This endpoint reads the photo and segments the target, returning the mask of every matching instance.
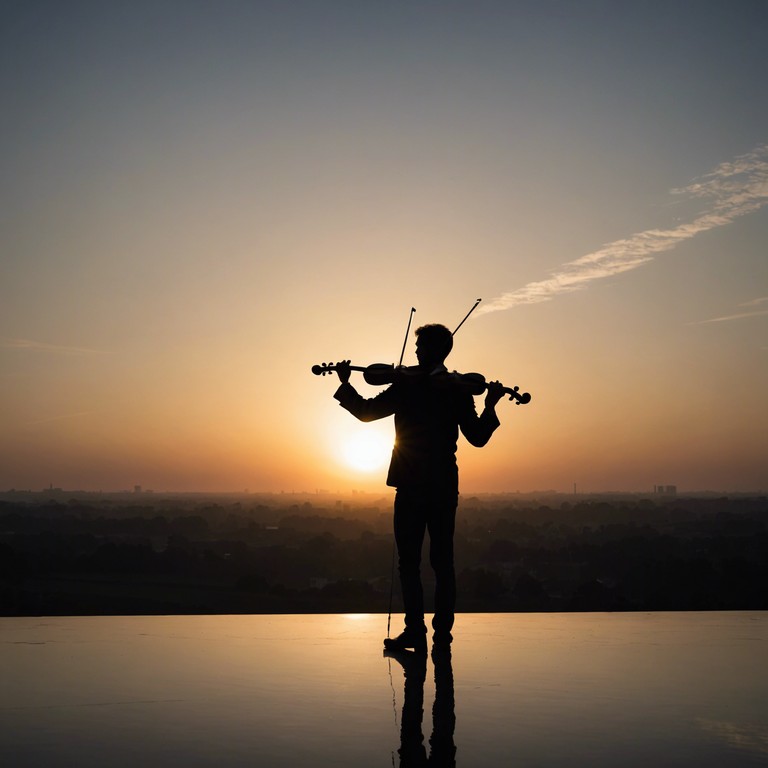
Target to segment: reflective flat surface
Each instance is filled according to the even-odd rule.
[[[390,766],[394,765],[521,766],[768,766],[768,613],[564,614],[459,614],[452,655],[388,660],[381,652],[388,617],[377,615],[0,618],[0,761],[7,766]],[[400,631],[399,617],[393,619],[392,635]]]

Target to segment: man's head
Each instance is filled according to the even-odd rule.
[[[419,327],[415,332],[416,338],[416,353],[419,364],[426,367],[432,367],[442,364],[452,349],[453,343],[453,338],[449,329],[440,324],[430,324]]]

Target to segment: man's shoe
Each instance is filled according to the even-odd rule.
[[[407,629],[395,638],[388,638],[384,639],[384,648],[389,651],[403,651],[411,649],[416,652],[426,654],[427,650],[426,631],[415,631]]]
[[[426,654],[415,651],[407,650],[398,651],[385,649],[383,652],[383,657],[394,659],[403,667],[405,679],[420,681],[423,684],[426,674],[426,670],[427,658]]]

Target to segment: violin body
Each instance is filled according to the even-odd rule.
[[[418,366],[407,367],[380,363],[364,366],[349,365],[349,370],[361,372],[366,383],[373,386],[380,386],[391,384],[400,379],[423,374],[422,369]],[[469,373],[447,372],[434,375],[435,382],[446,387],[456,387],[473,395],[480,395],[486,391],[488,385],[484,376],[478,373]],[[502,391],[509,396],[509,401],[515,401],[517,405],[523,405],[531,402],[531,395],[527,393],[521,393],[518,386],[511,388],[505,386]],[[334,373],[337,369],[338,365],[323,363],[312,367],[312,373],[316,375],[324,375]]]

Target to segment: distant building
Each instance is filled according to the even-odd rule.
[[[655,485],[654,488],[654,493],[658,495],[670,496],[674,497],[677,493],[677,489],[676,485]]]

